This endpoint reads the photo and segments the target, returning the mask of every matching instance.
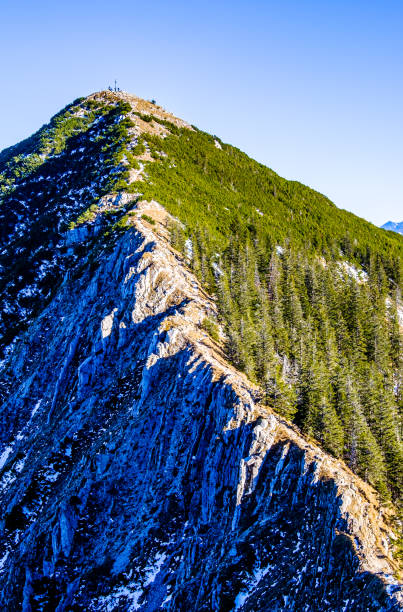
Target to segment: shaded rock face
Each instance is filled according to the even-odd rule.
[[[373,491],[337,462],[299,436],[297,432],[257,402],[258,390],[228,365],[200,325],[214,310],[214,305],[163,237],[151,232],[139,215],[133,226],[121,236],[112,250],[66,279],[55,298],[18,343],[2,367],[3,403],[1,410],[0,487],[1,502],[0,607],[5,610],[143,610],[207,611],[214,610],[401,610],[401,591],[391,575],[394,567],[388,552],[390,535]]]

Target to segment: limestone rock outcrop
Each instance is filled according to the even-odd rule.
[[[52,301],[16,344],[2,365],[1,453],[0,607],[4,610],[140,610],[205,611],[214,610],[400,610],[402,603],[390,549],[394,537],[386,510],[381,508],[372,489],[259,402],[259,390],[225,361],[219,345],[204,331],[203,320],[214,315],[215,307],[179,254],[170,247],[164,231],[164,210],[156,203],[143,203],[134,208],[130,227],[119,237],[113,249],[69,273]],[[155,228],[142,217],[143,211],[157,219]]]

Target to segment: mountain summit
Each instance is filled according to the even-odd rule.
[[[382,225],[382,228],[388,230],[396,232],[400,234],[403,234],[403,221],[401,222],[395,222],[389,221]]]
[[[401,281],[403,240],[335,207],[328,199],[300,184],[286,180],[220,140],[171,115],[158,106],[122,92],[100,92],[73,102],[30,138],[0,153],[1,242],[0,261],[1,336],[0,481],[0,600],[2,610],[113,611],[399,610],[403,607],[403,593],[398,578],[398,502],[401,489],[401,444],[398,432],[401,391]]]

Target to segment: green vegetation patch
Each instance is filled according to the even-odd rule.
[[[221,142],[221,150],[215,146],[215,137],[203,132],[167,127],[172,133],[164,138],[146,133],[142,139],[158,162],[146,163],[147,178],[132,184],[128,190],[142,193],[143,199],[160,201],[179,222],[170,227],[173,246],[181,251],[206,289],[216,297],[222,326],[226,334],[226,354],[233,364],[261,386],[263,402],[298,425],[308,435],[316,438],[328,452],[345,460],[351,469],[378,488],[384,498],[398,498],[402,489],[401,407],[403,403],[402,363],[402,340],[398,323],[397,307],[402,284],[403,237],[383,231],[350,213],[338,209],[324,196],[297,182],[287,181],[235,148]],[[212,322],[207,320],[201,325],[214,339],[218,339]],[[361,271],[360,283],[355,277]]]
[[[152,225],[155,225],[156,223],[154,219],[146,214],[142,214],[141,217],[143,219]]]
[[[201,325],[202,329],[204,329],[210,336],[214,341],[219,342],[220,337],[219,332],[219,328],[216,322],[207,316],[202,322]]]

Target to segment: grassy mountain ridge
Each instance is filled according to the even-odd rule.
[[[196,129],[192,131],[162,120],[150,113],[147,117],[153,122],[165,124],[169,134],[168,138],[159,138],[150,133],[145,140],[155,153],[157,149],[169,157],[158,159],[159,163],[154,167],[149,166],[147,171],[153,184],[153,192],[158,192],[167,198],[165,205],[185,217],[190,226],[194,218],[191,199],[202,198],[198,205],[198,215],[215,217],[220,239],[226,238],[228,230],[243,219],[248,219],[250,233],[263,233],[278,244],[286,240],[295,240],[306,247],[307,242],[315,250],[329,251],[336,257],[338,248],[341,256],[353,258],[364,265],[368,263],[368,249],[380,255],[391,272],[391,279],[400,281],[397,271],[403,252],[403,238],[399,235],[388,233],[354,214],[336,207],[327,197],[297,181],[286,180],[270,169],[252,159],[235,147],[222,143],[219,138]],[[101,99],[95,94],[87,98],[79,98],[58,113],[32,136],[0,152],[0,179],[3,189],[9,174],[24,172],[19,155],[25,160],[31,156],[57,152],[57,146],[63,149],[65,141],[85,131],[85,126],[93,121],[94,107],[105,105],[124,105],[118,93],[102,92]],[[224,214],[223,200],[232,205],[234,214]],[[259,202],[266,209],[269,220],[259,216]],[[191,184],[186,185],[190,168],[194,170]],[[196,174],[201,168],[204,175],[199,184]],[[181,195],[187,197],[180,206]],[[135,183],[131,190],[142,186]],[[77,116],[77,109],[81,109],[81,116]],[[121,112],[131,113],[128,108]]]
[[[214,138],[202,132],[191,132],[187,130],[163,139],[149,136],[148,141],[153,148],[166,154],[159,164],[151,165],[147,168],[152,186],[145,195],[158,195],[170,209],[172,213],[185,218],[188,226],[194,225],[194,209],[197,205],[198,219],[209,225],[212,232],[225,240],[229,231],[237,227],[253,236],[258,236],[273,243],[281,243],[287,240],[298,246],[306,246],[326,256],[351,258],[368,267],[371,253],[380,257],[387,272],[395,282],[400,283],[403,242],[400,236],[396,239],[369,223],[352,214],[337,208],[325,197],[300,183],[283,179],[271,170],[249,158],[243,153],[231,146],[222,144],[220,149],[214,145]],[[216,229],[207,217],[216,220]]]
[[[105,194],[124,192],[132,195],[131,208],[137,199],[157,200],[179,221],[170,225],[172,244],[186,256],[189,265],[217,301],[220,319],[205,323],[212,336],[217,325],[225,331],[227,357],[262,387],[262,400],[294,422],[384,494],[398,499],[402,483],[401,411],[402,407],[402,343],[399,315],[402,281],[403,237],[378,228],[348,212],[339,209],[324,196],[296,181],[288,181],[220,139],[174,119],[154,105],[122,93],[100,92],[69,105],[34,136],[0,154],[0,182],[3,249],[0,258],[3,333],[6,343],[22,330],[51,297],[66,272],[95,251],[101,256],[119,232],[131,228],[127,205],[106,213],[100,205]],[[68,249],[64,243],[69,227],[90,227],[97,218],[103,225],[98,237]]]
[[[300,426],[304,432],[316,438],[330,452],[344,459],[352,469],[379,489],[384,496],[399,497],[402,484],[401,410],[402,404],[402,348],[401,325],[402,240],[345,211],[339,210],[325,197],[299,183],[287,181],[218,138],[197,130],[180,129],[166,124],[167,134],[142,133],[139,138],[154,159],[146,163],[144,177],[126,188],[148,200],[154,199],[163,204],[182,223],[170,228],[174,245],[187,256],[190,264],[205,286],[216,296],[227,340],[227,354],[234,364],[262,386],[265,401]],[[151,115],[151,122],[159,123],[160,119]]]

